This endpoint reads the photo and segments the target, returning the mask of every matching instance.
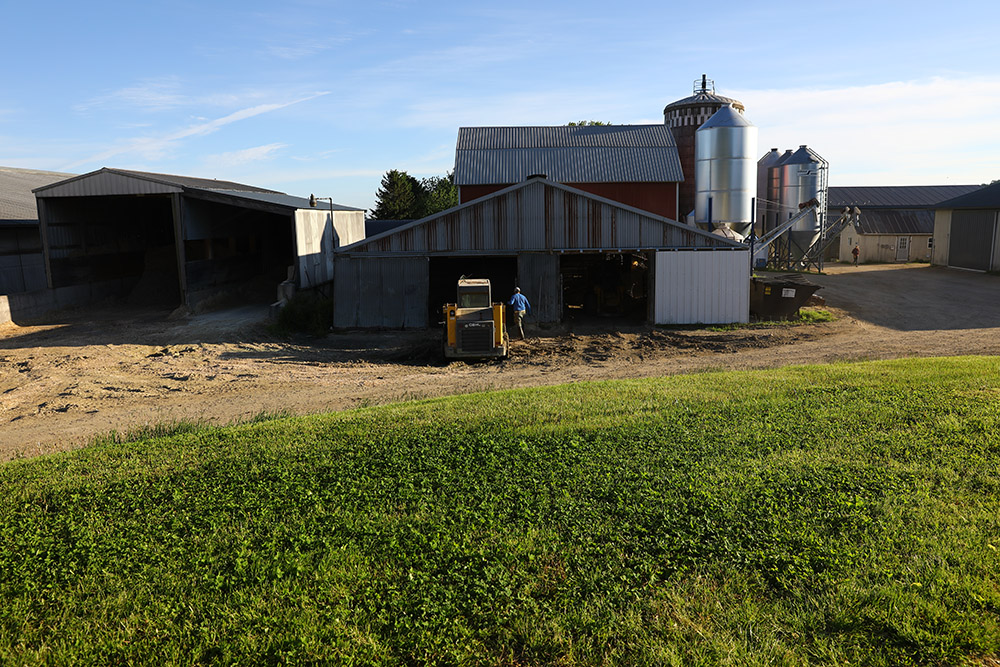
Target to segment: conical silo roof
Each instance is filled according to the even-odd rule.
[[[754,125],[741,114],[732,105],[728,105],[721,108],[716,112],[704,123],[697,129],[699,131],[716,127],[751,127]]]
[[[788,159],[782,162],[782,164],[807,164],[812,163],[827,164],[827,161],[814,151],[805,145],[801,145]]]
[[[778,162],[781,158],[781,154],[777,148],[773,148],[758,160],[758,166],[764,168],[772,166]]]

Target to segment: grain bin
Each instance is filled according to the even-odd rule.
[[[827,184],[829,163],[805,145],[801,145],[787,160],[782,160],[777,167],[779,173],[781,222],[790,219],[809,203],[816,204],[816,214],[805,218],[794,225],[789,233],[790,249],[794,258],[801,257],[819,237],[824,226],[827,202]]]
[[[717,110],[697,131],[695,138],[695,222],[707,230],[727,228],[742,236],[747,236],[751,229],[756,188],[757,168],[756,164],[757,128],[730,105]]]

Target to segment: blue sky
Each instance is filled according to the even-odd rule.
[[[419,177],[442,175],[452,167],[458,127],[482,125],[558,125],[583,118],[618,123],[661,123],[664,105],[691,94],[692,82],[703,73],[715,80],[717,92],[745,102],[747,118],[759,127],[759,153],[807,144],[830,161],[832,185],[949,184],[989,182],[1000,177],[1000,3],[992,2],[661,2],[386,2],[157,0],[90,3],[0,0],[0,165],[79,173],[112,167],[233,180],[304,196],[332,196],[337,203],[370,209],[382,174],[396,167]]]

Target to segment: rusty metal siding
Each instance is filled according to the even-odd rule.
[[[544,180],[534,180],[483,199],[413,223],[385,236],[348,246],[342,252],[350,254],[432,254],[437,253],[490,254],[521,252],[635,249],[639,248],[654,249],[718,247],[733,247],[734,243],[668,219]]]
[[[562,299],[559,266],[559,256],[550,254],[536,253],[523,253],[518,256],[518,282],[522,291],[528,298],[532,306],[532,315],[536,322],[558,322],[562,315]]]

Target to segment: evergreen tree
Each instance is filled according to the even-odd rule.
[[[458,205],[457,189],[454,184],[454,175],[450,172],[444,177],[429,177],[419,181],[404,171],[390,170],[383,176],[380,187],[376,194],[376,206],[370,213],[376,219],[392,220],[415,219],[424,217]]]
[[[375,219],[393,220],[410,219],[420,217],[422,194],[422,187],[419,181],[408,174],[404,171],[390,170],[383,176],[380,187],[376,194],[376,207],[370,212]]]

